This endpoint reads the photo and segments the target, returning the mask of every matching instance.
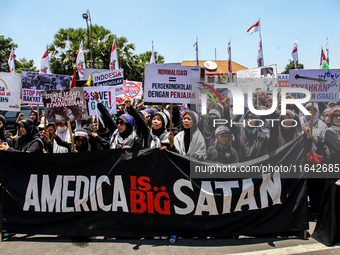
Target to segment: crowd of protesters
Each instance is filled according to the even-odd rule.
[[[223,93],[221,94],[222,104],[216,103],[209,99],[207,103],[207,115],[202,115],[197,112],[195,106],[191,104],[184,112],[178,104],[145,106],[142,101],[134,105],[130,99],[125,99],[117,110],[117,114],[111,115],[99,99],[98,92],[94,91],[94,97],[101,115],[99,119],[91,117],[87,120],[71,122],[72,133],[68,130],[67,123],[58,120],[45,126],[43,119],[40,123],[36,112],[32,110],[29,118],[23,118],[20,114],[16,122],[17,132],[14,136],[4,129],[6,121],[4,117],[0,115],[0,150],[28,152],[62,153],[73,152],[87,152],[95,150],[141,148],[157,148],[178,153],[182,155],[199,159],[228,164],[248,161],[260,157],[285,145],[301,135],[305,135],[309,139],[311,152],[308,156],[309,164],[314,164],[316,159],[323,158],[324,162],[334,163],[339,162],[340,148],[340,103],[308,103],[304,106],[313,115],[305,116],[295,105],[287,105],[286,115],[281,115],[279,106],[270,116],[260,116],[253,113],[245,105],[245,115],[233,115],[233,107],[230,103],[230,98]],[[315,214],[319,212],[322,190],[325,183],[321,180],[308,180],[308,188],[311,212]],[[263,95],[254,99],[254,107],[260,110],[266,110],[272,107],[273,98]],[[227,120],[229,124],[217,124],[219,119]],[[276,122],[268,123],[267,119],[280,119]],[[72,148],[72,138],[75,146]],[[285,121],[284,127],[280,122]],[[230,126],[231,122],[238,123]],[[340,180],[335,184],[340,185]]]

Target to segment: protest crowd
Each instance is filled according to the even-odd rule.
[[[93,94],[100,112],[100,120],[91,115],[86,121],[80,119],[71,121],[72,134],[68,128],[67,123],[61,119],[55,118],[55,123],[46,123],[44,115],[39,122],[37,112],[32,110],[29,118],[23,118],[20,114],[16,123],[17,132],[13,134],[5,130],[6,119],[0,114],[0,138],[2,142],[0,150],[7,151],[49,153],[79,153],[99,150],[141,148],[157,148],[174,152],[184,156],[226,164],[230,164],[248,161],[260,157],[277,149],[302,135],[307,137],[311,151],[308,156],[309,165],[324,162],[336,163],[340,154],[340,104],[335,102],[329,103],[309,103],[305,104],[306,109],[314,115],[306,116],[294,105],[287,105],[287,115],[281,115],[279,104],[274,113],[269,116],[261,116],[253,114],[245,105],[245,115],[234,115],[230,99],[224,92],[220,94],[222,104],[207,100],[207,115],[202,115],[196,112],[195,105],[187,105],[186,109],[178,104],[143,105],[143,101],[132,100],[127,97],[122,104],[117,107],[117,114],[110,114],[108,110],[99,99],[98,92],[94,90]],[[329,207],[329,201],[321,201],[322,193],[327,181],[319,179],[307,179],[309,202],[309,209],[311,214],[325,214],[324,209]],[[254,99],[254,104],[257,109],[266,110],[272,107],[272,96],[262,96]],[[227,120],[235,125],[220,124],[219,120]],[[316,232],[316,237],[323,241],[324,235]],[[267,119],[280,119],[280,121],[272,124]],[[340,185],[340,180],[332,180],[332,184]],[[278,125],[282,120],[287,120],[285,126]],[[263,125],[255,124],[260,122],[262,117]],[[292,125],[293,119],[297,125]],[[312,125],[314,130],[309,130]]]

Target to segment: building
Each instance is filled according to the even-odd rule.
[[[198,62],[198,63],[200,67],[206,67],[206,74],[205,72],[207,84],[208,83],[218,83],[222,81],[223,78],[225,80],[228,76],[228,60],[216,60],[212,61],[208,60],[202,60]],[[236,74],[236,71],[248,69],[248,68],[239,64],[235,62],[231,61],[232,67],[233,77],[233,81]],[[181,65],[190,66],[196,66],[196,62],[195,60],[193,61],[183,61],[182,60]]]

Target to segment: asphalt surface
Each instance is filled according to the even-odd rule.
[[[141,238],[131,239],[98,237],[84,238],[38,235],[31,236],[18,234],[10,238],[5,238],[0,244],[0,255],[15,254],[70,254],[75,255],[80,254],[84,255],[89,254],[210,254],[240,254],[244,255],[267,254],[302,254],[323,255],[340,254],[340,245],[329,247],[319,243],[309,236],[306,240],[303,237],[303,233],[296,233],[299,235],[293,236],[288,236],[266,235],[253,237],[251,236],[240,236],[238,239],[234,238],[206,238],[202,239],[186,238],[178,238],[175,244],[171,244],[169,240],[155,240],[152,238]],[[309,233],[313,232],[315,225],[315,221],[310,221],[310,228]]]

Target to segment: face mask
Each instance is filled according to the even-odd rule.
[[[210,116],[212,117],[208,117],[209,125],[211,127],[213,127],[214,121],[215,119],[219,119],[219,118],[215,116]]]
[[[66,126],[60,127],[59,125],[57,128],[57,131],[61,133],[65,131],[66,130]]]

